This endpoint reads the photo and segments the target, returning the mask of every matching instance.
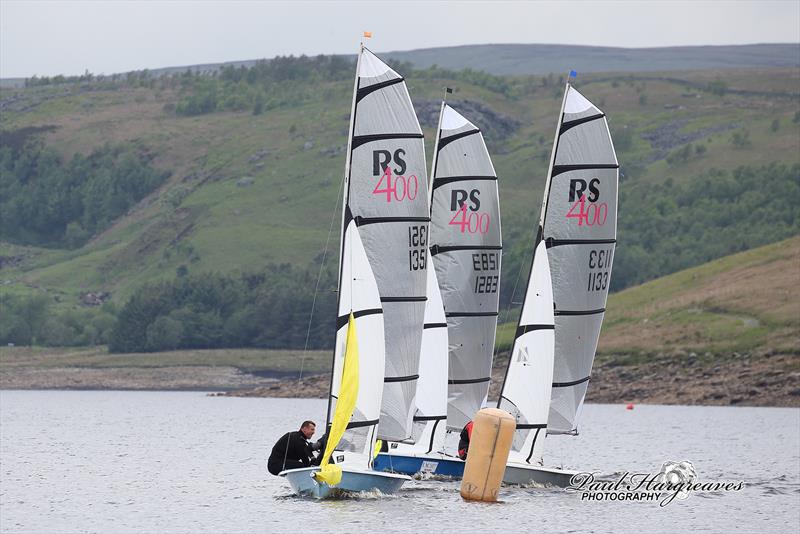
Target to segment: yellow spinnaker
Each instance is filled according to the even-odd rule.
[[[359,356],[354,317],[351,312],[348,321],[348,327],[342,376],[339,394],[324,454],[323,460],[320,465],[321,470],[313,475],[316,480],[335,487],[342,479],[342,470],[340,466],[333,464],[329,464],[330,457],[341,439],[352,416],[357,401],[359,386]]]

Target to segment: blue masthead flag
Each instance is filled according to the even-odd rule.
[[[575,70],[571,70],[568,77],[573,78],[577,76],[577,72]]]

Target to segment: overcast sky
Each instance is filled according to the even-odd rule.
[[[373,31],[370,47],[378,52],[468,44],[503,43],[546,43],[633,47],[800,42],[800,0],[758,1],[662,1],[420,2],[410,1],[316,2],[219,1],[108,0],[104,1],[40,0],[0,0],[0,78],[39,75],[124,72],[131,70],[262,58],[288,54],[355,53],[363,30]]]

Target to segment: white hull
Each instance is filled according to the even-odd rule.
[[[391,494],[397,492],[406,481],[410,480],[409,476],[367,470],[344,468],[341,482],[334,487],[318,482],[312,475],[319,470],[319,467],[308,467],[283,471],[278,474],[287,480],[296,494],[306,496],[323,499],[334,493],[341,492],[353,493],[377,490],[384,494]]]
[[[506,469],[503,479],[503,483],[520,485],[535,484],[556,487],[566,487],[570,485],[570,480],[578,471],[567,470],[519,463],[509,462],[506,467]]]

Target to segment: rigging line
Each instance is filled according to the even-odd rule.
[[[344,184],[344,179],[340,182],[340,186],[337,195],[337,201],[336,206],[332,215],[321,263],[316,284],[308,323],[303,352],[301,360],[301,366],[298,381],[298,385],[302,379],[304,368],[304,364],[307,354],[307,350],[310,337],[310,333],[317,296],[321,279],[324,269],[328,250],[333,228],[339,208],[339,200]]]
[[[524,270],[525,263],[523,261],[520,265],[514,286],[506,308],[505,317],[505,323],[507,323],[509,318],[510,312],[513,305],[514,297],[517,290],[522,271]],[[499,351],[499,345],[496,341],[493,357],[492,359],[493,365],[497,358]],[[509,352],[509,364],[510,362],[511,355]],[[513,350],[513,339],[512,342],[512,346],[510,350]],[[521,314],[521,308],[520,311]]]

